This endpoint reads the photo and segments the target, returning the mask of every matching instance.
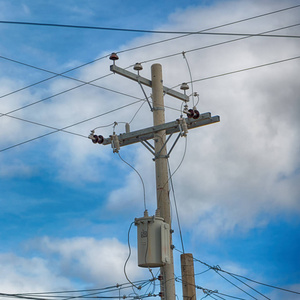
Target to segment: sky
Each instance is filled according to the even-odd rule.
[[[106,296],[124,295],[129,298],[148,293],[159,294],[158,284],[153,285],[151,272],[137,266],[136,228],[132,223],[134,219],[143,216],[145,205],[151,216],[156,212],[155,174],[153,156],[141,143],[121,147],[119,154],[113,152],[110,145],[93,144],[88,136],[92,130],[105,137],[125,132],[125,123],[129,123],[132,131],[152,126],[152,114],[138,83],[111,72],[109,56],[113,51],[119,54],[118,66],[135,73],[132,67],[137,61],[143,65],[141,76],[151,79],[151,65],[158,63],[162,65],[164,85],[182,93],[179,86],[184,82],[189,83],[190,108],[220,116],[220,122],[191,130],[177,142],[169,157],[171,179],[170,190],[176,285],[176,293],[181,299],[180,256],[182,251],[193,254],[198,299],[299,299],[300,287],[300,187],[300,129],[299,41],[300,2],[295,0],[153,1],[98,1],[0,0],[0,227],[0,295],[30,293],[45,297],[45,292],[87,291],[124,284],[127,288],[110,291]],[[182,115],[183,102],[166,94],[165,103],[166,122],[174,121]],[[104,30],[4,23],[3,21],[57,24],[140,30],[136,31]],[[131,286],[130,282],[145,281],[145,288],[139,290]],[[203,31],[213,34],[181,34],[177,33]],[[57,295],[65,299],[76,294],[70,292]],[[151,101],[151,88],[143,87],[147,96]],[[173,136],[167,144],[169,150],[174,143]],[[244,277],[234,277],[218,269]],[[249,36],[263,34],[276,36]],[[165,31],[160,33],[142,31]]]

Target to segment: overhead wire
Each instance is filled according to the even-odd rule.
[[[192,82],[197,82],[206,80],[225,76],[234,74],[259,68],[277,64],[280,63],[291,61],[300,58],[300,56],[296,56],[296,57],[289,58],[264,64],[258,65],[255,66],[242,69],[228,72],[203,78],[197,79]],[[11,146],[0,150],[0,152],[2,152],[10,149],[41,138],[60,131],[64,131],[64,130],[74,126],[100,117],[101,116],[108,114],[104,113],[84,120],[76,123],[56,130],[45,134],[25,141]],[[117,110],[122,109],[126,107],[137,103],[141,101],[146,101],[141,99],[139,100],[131,103],[110,111],[108,113],[113,112]],[[179,85],[172,87],[175,88],[179,86]],[[1,116],[7,114],[2,114]]]
[[[9,115],[3,115],[5,116],[14,119],[24,122],[34,125],[40,126],[43,127],[50,129],[55,129],[53,130],[59,131],[70,134],[86,138],[88,137],[81,134],[69,131],[63,129],[59,129],[55,127],[48,125],[33,121],[18,117]],[[0,118],[2,115],[2,113],[0,113]]]
[[[165,34],[185,34],[183,35],[190,34],[188,35],[195,34],[213,34],[232,35],[232,33],[219,33],[215,32],[211,33],[208,33],[204,31],[179,31],[157,30],[140,29],[107,27],[99,26],[77,25],[50,23],[33,22],[15,21],[10,21],[0,20],[0,24],[19,25],[41,26],[69,28],[84,29],[102,30],[111,31],[130,32],[141,33]],[[269,15],[275,13],[286,11],[286,10],[298,8],[300,5],[297,5],[281,9],[276,11],[262,14],[255,18]],[[235,24],[242,21],[230,22],[229,25]],[[250,17],[241,21],[249,20],[250,20],[256,17]],[[290,37],[294,37],[299,38],[300,36],[287,36]],[[212,29],[221,28],[217,26]],[[284,35],[279,37],[288,37]],[[242,35],[247,35],[246,33]],[[243,34],[238,34],[241,35]]]
[[[173,179],[172,181],[174,175],[178,170],[181,166],[183,162],[186,155],[187,147],[187,137],[185,137],[185,146],[183,155],[181,160],[179,164],[173,173],[171,173],[170,165],[168,160],[167,159],[169,175],[168,181],[170,181],[171,191],[172,189],[173,195],[174,203],[177,221],[180,237],[183,254],[185,252],[184,247],[184,245],[182,233],[180,222],[179,214],[178,211],[177,204],[174,187],[173,183]]]
[[[242,275],[235,274],[235,273],[224,270],[219,266],[212,266],[204,262],[199,259],[194,257],[193,260],[202,264],[215,271],[226,273],[226,274],[231,275],[245,279],[254,283],[269,287],[275,289],[281,290],[287,292],[288,292],[300,295],[300,292],[287,289],[264,283],[254,280]],[[179,252],[180,252],[180,250],[176,249],[175,250]]]
[[[18,111],[29,107],[45,101],[61,95],[74,90],[81,87],[91,83],[99,80],[108,75],[105,75],[92,80],[88,82],[85,82],[81,84],[76,86],[60,92],[55,94],[41,99],[23,106],[16,109],[10,111],[6,113],[2,113],[0,117],[8,115]],[[127,93],[121,92],[108,88],[96,85],[93,85],[99,88],[103,89],[110,92],[118,94],[124,96],[136,99],[141,99]]]
[[[106,55],[88,62],[75,67],[65,71],[61,73],[57,73],[46,69],[35,66],[31,64],[26,63],[13,59],[7,57],[1,56],[0,57],[2,59],[22,65],[28,67],[41,71],[43,71],[47,73],[54,74],[54,76],[49,77],[37,82],[18,89],[16,90],[0,96],[0,99],[11,95],[21,91],[53,79],[61,76],[70,79],[77,81],[77,79],[72,77],[66,76],[64,74],[68,73],[91,64],[108,57],[110,55]],[[86,83],[89,84],[91,83]]]
[[[137,170],[136,168],[135,168],[129,163],[122,158],[119,152],[117,152],[118,155],[121,160],[136,172],[136,173],[139,177],[141,181],[143,190],[144,207],[145,212],[147,209],[146,201],[146,197],[145,186],[144,181],[141,175]]]
[[[50,73],[55,75],[49,78],[50,79],[55,78],[53,77],[61,76],[81,82],[83,84],[67,90],[49,97],[40,100],[24,106],[17,109],[9,112],[5,114],[1,114],[1,116],[14,112],[39,103],[43,101],[47,100],[56,96],[72,90],[87,84],[93,85],[100,88],[107,89],[105,88],[91,83],[95,81],[99,80],[112,74],[109,74],[101,77],[91,81],[87,82],[67,76],[63,75],[69,72],[82,67],[96,61],[104,58],[108,56],[107,55],[93,61],[83,64],[79,66],[66,71],[60,74],[47,70],[43,68],[36,67],[32,65],[24,63],[11,59],[1,56],[0,57],[20,64],[40,70]],[[294,6],[288,8],[253,17],[225,24],[214,27],[205,30],[203,31],[208,31],[214,28],[218,28],[234,24],[255,18],[271,14],[298,7],[299,6]],[[284,27],[272,30],[266,32],[271,32],[292,27],[293,26],[297,26],[300,24],[296,24]],[[207,47],[209,47],[238,40],[241,39],[237,39],[233,40],[220,43],[215,44]],[[193,49],[183,52],[185,53],[206,48],[205,46],[200,48]],[[178,53],[166,56],[156,59],[160,59],[180,54]],[[12,92],[2,96],[3,97],[11,94],[15,92]],[[24,89],[27,87],[16,90],[19,91]],[[148,60],[143,62],[144,63],[152,60]],[[44,82],[46,79],[40,82]],[[187,36],[185,35],[180,37]],[[34,84],[29,86],[36,85]],[[114,91],[109,89],[107,90]],[[246,37],[252,37],[248,36]]]
[[[59,129],[54,130],[45,134],[27,140],[2,149],[0,149],[0,152],[3,152],[21,145],[31,142],[36,140],[50,135],[61,131],[65,131],[67,129],[75,126],[92,120],[103,116],[108,114],[119,110],[124,108],[135,104],[138,103],[144,100],[139,100],[126,105],[125,105],[109,111],[83,120],[64,127]]]
[[[59,93],[50,97],[45,98],[35,102],[31,104],[29,104],[23,107],[13,111],[9,112],[5,114],[1,114],[0,116],[4,116],[9,113],[12,113],[16,111],[24,108],[35,104],[53,97],[64,93],[79,87],[83,85],[88,84],[94,81],[101,79],[101,77],[86,83],[86,82],[81,85],[74,87],[65,91]],[[194,82],[203,80],[227,75],[251,69],[269,65],[272,64],[287,61],[293,59],[300,58],[298,57],[294,57],[296,58],[292,58],[271,63],[253,67],[241,70],[230,72],[219,75],[214,76],[203,79],[201,79],[194,81]],[[245,20],[246,19],[239,21],[236,22],[240,22]],[[189,51],[192,51],[197,50],[195,49],[191,50]],[[222,25],[220,26],[224,26],[226,25]],[[199,49],[198,47],[197,51]],[[280,29],[275,29],[278,30]],[[185,53],[187,52],[186,50]],[[62,130],[61,128],[60,131]],[[289,9],[288,7],[287,9]],[[102,86],[101,88],[103,88]],[[34,138],[33,140],[35,140]],[[31,139],[30,141],[32,141]]]
[[[285,11],[299,7],[299,5],[294,5],[296,6],[293,6],[281,9],[266,13],[251,17],[242,19],[237,21],[227,23],[202,30],[198,31],[199,33],[202,32],[206,32],[215,29],[220,28],[231,25],[247,21],[277,13]],[[104,58],[109,56],[107,55],[97,59],[81,65],[66,71],[60,74],[55,73],[51,71],[41,68],[40,68],[24,63],[11,59],[0,56],[2,58],[31,67],[51,73],[55,74],[55,76],[49,78],[42,81],[40,82],[44,82],[46,80],[65,74],[69,72],[87,65]],[[192,35],[190,34],[185,34],[180,36],[169,39],[165,39],[160,41],[155,42],[146,44],[144,45],[131,48],[120,51],[117,53],[122,53],[139,49],[141,48],[150,46],[156,44],[165,42],[176,39],[181,38]],[[31,85],[18,90],[22,90],[28,87],[38,84],[38,83]],[[269,31],[267,32],[271,32],[273,31]]]
[[[117,298],[110,296],[97,296],[97,295],[119,291],[123,289],[127,289],[132,287],[132,284],[138,285],[142,288],[148,287],[146,286],[153,283],[153,279],[149,279],[147,280],[142,280],[134,281],[130,283],[117,284],[113,286],[103,287],[105,288],[91,289],[76,290],[49,292],[44,292],[22,293],[13,293],[15,294],[0,293],[0,296],[5,296],[14,298],[25,299],[33,299],[38,300],[43,299],[60,298],[65,300],[70,299],[76,299],[95,298],[99,299],[104,298]],[[126,299],[131,298],[125,296]]]
[[[212,44],[195,48],[190,50],[185,50],[184,53],[188,53],[192,52],[206,49],[222,45],[238,41],[253,37],[253,36],[249,35],[251,36],[246,36],[239,38],[228,40]],[[158,60],[174,57],[175,56],[182,55],[182,51],[178,52],[175,52],[175,53],[162,56],[146,60],[140,62],[143,64]],[[298,24],[294,24],[278,28],[266,31],[260,33],[258,34],[262,34],[277,31],[294,27],[300,26],[300,23],[296,23]]]
[[[296,57],[292,57],[284,59],[271,62],[263,64],[258,65],[251,67],[241,69],[228,72],[220,74],[202,78],[194,80],[193,83],[216,78],[234,74],[260,68],[277,64],[290,61],[295,60],[300,58],[300,56],[294,56]],[[180,85],[175,86],[176,87]]]

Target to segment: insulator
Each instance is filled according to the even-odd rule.
[[[93,135],[91,138],[93,143],[96,144],[96,143],[101,144],[103,143],[104,139],[105,138],[101,135],[96,136],[98,135],[96,135]]]
[[[118,136],[114,134],[112,136],[112,143],[113,153],[118,153],[119,149],[120,151],[120,146]]]
[[[133,69],[137,71],[141,71],[143,68],[141,64],[142,63],[136,63],[133,68]]]
[[[104,137],[101,135],[98,136],[98,142],[97,140],[98,144],[102,144],[104,141]]]
[[[125,125],[125,132],[128,133],[130,132],[130,125],[131,124],[127,123]]]
[[[181,90],[188,90],[189,88],[188,84],[186,83],[182,83],[180,87]]]
[[[92,140],[92,141],[95,145],[98,141],[98,136],[97,135],[93,135]]]
[[[188,118],[192,118],[194,115],[194,110],[193,109],[189,109],[187,115]]]
[[[198,110],[194,110],[193,120],[194,119],[198,119],[200,115],[199,111]]]
[[[113,52],[110,56],[109,59],[114,61],[119,59],[119,58],[117,54]]]

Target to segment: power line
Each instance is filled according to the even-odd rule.
[[[272,288],[296,294],[299,294],[300,296],[300,292],[294,291],[287,289],[264,283],[254,280],[244,276],[240,275],[224,270],[218,266],[212,266],[194,257],[193,259],[198,262],[208,267],[213,270],[225,273],[238,277],[243,278],[254,283],[258,284]],[[177,249],[175,249],[176,251],[180,252],[182,252]]]
[[[295,60],[300,58],[300,56],[295,56],[297,57],[293,57],[281,60],[275,61],[268,63],[263,64],[238,70],[228,72],[220,74],[207,77],[194,80],[193,82],[198,82],[210,79],[212,79],[225,76],[234,74],[260,68],[277,64],[290,61]],[[177,86],[179,86],[178,84]]]
[[[228,40],[221,42],[220,42],[213,44],[192,49],[178,52],[171,54],[166,55],[159,57],[146,60],[141,62],[142,63],[148,63],[154,61],[168,58],[180,55],[184,52],[184,53],[188,53],[206,49],[214,47],[219,46],[230,43],[242,40],[253,37],[253,36],[249,35],[251,36],[244,36],[236,39]],[[290,28],[299,26],[300,24],[300,23],[296,23],[298,24],[294,24],[283,27],[278,28],[258,33],[258,35],[262,35],[266,33],[277,31]]]
[[[47,133],[25,141],[13,145],[2,149],[1,148],[0,152],[3,152],[8,150],[19,146],[36,140],[50,135],[61,131],[65,131],[67,129],[75,126],[92,120],[103,116],[108,114],[119,110],[124,108],[135,104],[145,100],[139,100],[134,102],[120,107],[101,114],[97,115],[81,121],[75,123],[59,129],[56,129],[52,131]]]
[[[73,90],[88,84],[96,87],[123,95],[138,99],[136,97],[110,89],[94,84],[92,83],[94,82],[104,78],[112,74],[108,74],[88,82],[83,81],[81,80],[66,76],[63,77],[65,77],[82,83],[82,84],[59,93],[45,98],[35,102],[29,104],[9,112],[0,116],[7,115],[17,111],[28,107],[39,103],[54,97]],[[237,39],[236,39],[203,47],[190,50],[184,51],[184,53],[187,53],[204,49],[210,47],[228,43],[242,39],[244,39],[245,37]],[[167,55],[162,57],[149,60],[142,62],[145,63],[150,62],[150,61],[162,59],[178,55],[182,55],[182,51],[178,53]],[[300,22],[299,24],[290,25],[290,26],[283,27],[268,31],[268,32],[280,30],[284,28],[296,26],[300,26]],[[223,75],[216,75],[218,76],[222,76],[232,74],[230,73],[226,73]],[[53,78],[57,76],[60,76],[60,74],[56,74],[56,75],[50,78]],[[36,67],[26,64],[24,65],[30,66],[36,68]],[[48,72],[53,73],[55,72],[45,70]],[[37,69],[43,70],[45,69],[38,68]],[[208,79],[212,78],[214,77],[210,77],[206,79]],[[23,88],[19,90],[22,90],[26,88]],[[251,37],[252,36],[248,36],[247,38]],[[245,71],[243,70],[242,70],[238,72]],[[67,71],[63,73],[70,72],[68,71]],[[8,93],[10,94],[14,93],[13,91],[12,93]],[[205,80],[205,79],[201,79],[201,80]],[[2,96],[3,97],[7,95]],[[251,69],[250,67],[249,70]]]
[[[130,95],[126,93],[121,92],[108,88],[101,86],[100,86],[93,84],[92,83],[101,79],[109,75],[104,75],[104,76],[97,78],[88,82],[84,82],[81,84],[76,86],[60,92],[56,94],[46,97],[34,102],[28,104],[18,108],[10,111],[6,113],[2,113],[0,116],[6,116],[13,113],[26,108],[37,104],[42,102],[53,98],[68,92],[72,91],[88,84],[91,85],[95,86],[104,90],[118,94],[124,96],[140,100],[140,98]]]
[[[139,99],[139,100],[129,104],[123,106],[103,114],[98,115],[82,121],[76,123],[60,129],[57,129],[53,131],[48,133],[20,143],[14,145],[0,150],[0,152],[2,152],[10,149],[38,139],[46,136],[50,135],[59,131],[64,131],[64,130],[74,126],[88,121],[102,116],[107,114],[137,103],[141,101],[146,101],[143,99]],[[276,64],[298,59],[300,58],[300,56],[289,58],[283,60],[272,62],[243,69],[233,71],[216,75],[215,75],[208,77],[194,80],[193,82],[197,82],[206,80],[225,76],[230,75],[237,73],[251,70]],[[0,117],[4,115],[7,115],[3,113]],[[41,102],[42,100],[38,101],[36,102]],[[175,86],[176,87],[180,85]],[[67,91],[62,92],[63,93]],[[75,87],[76,88],[79,86]]]
[[[28,120],[14,116],[9,115],[5,114],[4,116],[17,120],[39,126],[64,132],[69,134],[76,135],[82,137],[87,138],[87,137],[81,134],[76,133],[61,129],[59,129],[55,127],[47,125],[37,122],[29,120]],[[3,114],[0,113],[0,118]]]
[[[0,117],[6,115],[10,114],[17,111],[36,104],[67,92],[80,87],[87,84],[100,88],[106,89],[106,88],[93,84],[94,81],[99,80],[107,76],[112,75],[110,74],[106,75],[96,79],[89,82],[85,82],[81,80],[67,76],[63,75],[64,74],[96,61],[108,56],[104,56],[91,62],[87,63],[71,69],[60,74],[41,68],[28,64],[11,59],[6,57],[0,56],[1,58],[30,67],[43,71],[50,73],[55,75],[51,77],[30,85],[17,90],[8,94],[0,96],[0,98],[13,94],[17,92],[25,89],[54,78],[58,76],[62,76],[82,83],[82,85],[77,86],[73,88],[69,89],[55,95],[50,96],[40,100],[24,106],[17,109],[9,112],[5,114],[1,114]],[[275,13],[300,6],[300,5],[284,9],[253,17],[237,21],[214,27],[214,28],[221,27],[251,19],[266,15]],[[246,38],[253,37],[251,36],[248,36],[241,38],[216,44],[191,50],[185,51],[185,53],[194,51],[202,49],[235,41]],[[292,25],[269,31],[270,32],[288,28],[300,25],[298,24]],[[166,56],[157,59],[167,58],[175,54]],[[182,53],[176,53],[175,55],[182,54]],[[212,28],[208,29],[203,31],[211,30]],[[145,62],[152,61],[149,60]],[[107,90],[114,91],[109,89]],[[259,34],[260,35],[263,33]]]
[[[70,69],[61,73],[57,73],[52,71],[29,64],[13,59],[7,57],[1,56],[0,57],[1,58],[5,60],[19,64],[28,67],[38,70],[46,72],[55,75],[37,82],[18,89],[12,92],[0,96],[0,98],[3,98],[8,96],[26,89],[45,82],[60,76],[77,81],[79,81],[78,80],[72,77],[67,76],[63,75],[65,74],[83,67],[108,57],[110,55],[106,55],[91,61]],[[91,83],[86,83],[89,84]]]
[[[22,64],[26,66],[30,67],[54,74],[56,75],[41,81],[22,88],[18,90],[3,96],[2,97],[12,94],[25,89],[46,81],[62,75],[87,65],[102,59],[108,57],[108,55],[105,56],[97,59],[81,65],[66,71],[60,74],[57,74],[51,71],[45,70],[47,69],[39,68],[34,66],[1,56],[0,57],[14,62]],[[202,32],[203,33],[211,30],[220,28],[239,23],[251,20],[262,17],[281,12],[296,8],[300,6],[300,5],[295,5],[297,6],[293,6],[281,9],[266,13],[251,17],[223,24],[199,31],[198,32],[198,33]],[[161,40],[156,42],[150,43],[132,48],[126,49],[118,52],[121,53],[131,51],[145,47],[165,42],[176,39],[185,37],[190,35],[191,34],[186,34],[174,38]],[[246,36],[246,38],[247,38],[252,36]],[[267,32],[271,32],[273,31],[269,31]],[[262,35],[263,33],[259,34]]]
[[[214,32],[200,31],[177,31],[157,30],[135,29],[122,28],[104,27],[96,26],[74,25],[61,24],[49,23],[27,22],[13,21],[3,21],[3,19],[0,23],[4,24],[19,25],[43,26],[52,27],[72,28],[81,29],[90,29],[110,31],[131,32],[141,33],[164,34],[169,34],[200,35],[223,35],[230,36],[234,35],[245,36],[257,36],[266,37],[287,38],[300,38],[300,36],[296,35],[268,35],[262,34],[240,33]]]
[[[4,296],[13,298],[24,299],[32,299],[36,300],[47,299],[59,298],[64,299],[69,299],[92,298],[119,298],[119,296],[116,297],[112,296],[95,296],[101,294],[114,292],[126,289],[131,288],[133,284],[137,285],[144,289],[147,285],[151,285],[156,278],[151,279],[134,281],[130,283],[117,284],[113,286],[110,286],[102,288],[93,289],[71,290],[62,291],[44,292],[22,293],[15,293],[11,294],[7,293],[0,293],[0,296]],[[132,297],[126,296],[127,299]],[[138,296],[144,297],[142,294]]]

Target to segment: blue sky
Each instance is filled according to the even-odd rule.
[[[178,91],[181,83],[193,81],[192,87],[199,95],[199,101],[191,99],[189,106],[196,102],[198,111],[221,116],[221,122],[189,131],[187,138],[181,138],[172,152],[169,162],[171,171],[175,171],[184,157],[173,179],[185,251],[193,254],[195,258],[212,266],[218,265],[224,270],[264,283],[299,292],[300,204],[299,78],[299,38],[254,37],[237,40],[241,36],[193,35],[154,45],[142,47],[178,35],[4,24],[0,24],[0,113],[5,114],[15,110],[11,116],[37,123],[32,124],[6,116],[0,116],[0,223],[1,227],[0,240],[0,293],[19,293],[100,288],[126,282],[123,267],[128,254],[127,237],[129,227],[134,218],[143,216],[144,206],[142,184],[137,174],[114,153],[110,146],[94,145],[87,137],[92,129],[106,137],[113,133],[113,122],[119,123],[115,128],[117,134],[125,132],[124,122],[129,122],[133,131],[152,125],[152,115],[147,104],[142,106],[144,95],[138,84],[108,71],[111,61],[106,57],[113,51],[119,53],[118,67],[126,68],[140,61],[143,66],[142,76],[149,78],[152,63],[161,63],[163,70],[164,84]],[[254,17],[250,20],[218,28],[214,32],[253,34],[267,32],[280,35],[299,35],[299,7],[260,17],[256,16],[299,5],[299,1],[162,1],[158,2],[124,1],[0,1],[0,21],[14,21],[170,31],[198,31]],[[156,202],[154,165],[151,153],[140,144],[121,148],[120,155],[140,173],[146,189],[146,204],[150,214],[154,214]],[[211,270],[196,276],[196,285],[244,299],[253,299]],[[136,261],[136,233],[133,227],[129,236],[133,251],[126,269],[131,280],[150,279],[149,271],[138,268]],[[249,283],[270,299],[297,299],[299,295]],[[166,122],[172,121],[180,117],[181,101],[165,96]],[[174,198],[171,192],[175,248],[182,251],[174,205]],[[76,88],[78,81],[58,76],[50,80],[46,78],[85,65],[65,75],[93,84]],[[259,300],[263,297],[231,277],[226,277]],[[175,276],[180,276],[180,253],[174,250]],[[195,261],[195,273],[206,271],[207,266]],[[64,128],[71,133],[61,131],[36,139],[54,130],[38,124],[58,129]],[[198,289],[197,300],[206,295]],[[179,282],[175,288],[180,297],[181,289]],[[152,90],[145,88],[149,98]],[[182,51],[186,51],[186,61],[183,57]]]

